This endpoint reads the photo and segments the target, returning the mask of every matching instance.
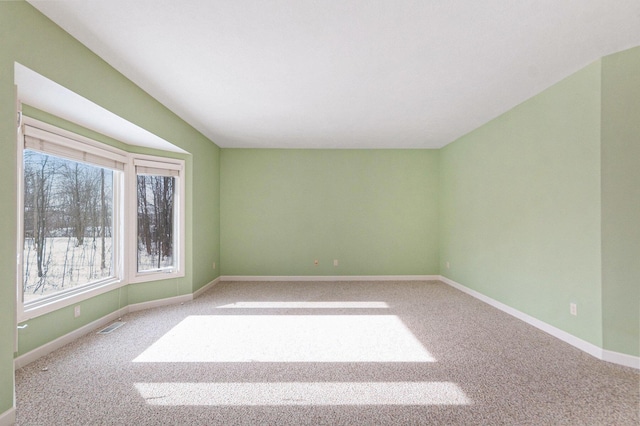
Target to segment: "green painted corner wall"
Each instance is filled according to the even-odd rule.
[[[604,344],[605,349],[632,355],[640,356],[640,145],[640,46],[602,59],[602,65],[602,281]]]
[[[220,275],[221,252],[220,247],[220,159],[221,149],[210,143],[209,152],[203,152],[203,158],[197,160],[200,165],[191,180],[195,197],[192,210],[192,218],[194,229],[194,241],[193,250],[186,255],[193,262],[193,293],[212,281]],[[212,268],[215,262],[216,269]]]
[[[0,144],[3,154],[0,158],[0,176],[5,184],[0,189],[0,269],[0,415],[13,406],[14,358],[16,279],[15,267],[17,196],[17,154],[15,126],[16,113],[14,81],[14,62],[18,62],[107,109],[185,150],[187,188],[186,201],[186,277],[181,279],[159,281],[155,285],[148,283],[131,285],[81,302],[83,315],[75,320],[69,308],[65,308],[29,321],[29,327],[21,331],[18,355],[24,353],[120,308],[128,304],[191,293],[215,279],[219,274],[212,267],[212,261],[219,261],[219,190],[216,183],[218,178],[220,149],[214,144],[134,84],[24,1],[0,2],[0,35],[2,40],[0,52]],[[158,154],[159,152],[123,145],[98,135],[103,142],[118,145],[133,152]],[[65,123],[32,108],[32,114],[55,124]],[[94,133],[67,122],[66,127],[96,138]],[[196,225],[204,227],[206,232],[194,231]]]
[[[438,179],[438,152],[434,150],[289,150],[223,149],[221,165],[221,230],[222,274],[227,275],[301,275],[411,275],[436,274],[438,267],[437,227]],[[333,264],[334,258],[340,262],[336,268]]]
[[[14,382],[13,359],[14,351],[16,311],[15,261],[16,257],[16,232],[17,220],[15,207],[17,200],[15,190],[17,181],[15,160],[17,153],[16,143],[8,143],[11,134],[15,134],[14,124],[15,120],[13,100],[15,96],[14,86],[5,83],[8,78],[12,84],[13,78],[13,63],[9,64],[0,57],[0,142],[3,154],[0,158],[0,177],[3,183],[0,187],[0,215],[3,219],[0,223],[0,394],[0,415],[13,407],[14,391]],[[2,9],[4,5],[0,3],[0,11],[4,12]],[[2,25],[2,17],[0,13],[0,25]]]
[[[441,189],[440,218],[441,222],[440,271],[446,277],[598,346],[602,346],[602,320],[600,238],[600,90],[601,69],[598,61],[555,85],[451,144],[441,150]],[[578,303],[578,317],[569,314],[569,302]]]

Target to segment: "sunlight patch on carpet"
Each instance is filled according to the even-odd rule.
[[[336,405],[468,405],[472,402],[457,384],[450,382],[374,382],[362,383],[356,382],[300,383],[136,383],[135,386],[143,399],[150,405],[175,406],[279,406],[302,405],[317,406]]]
[[[397,316],[390,315],[214,315],[210,316],[189,316],[164,335],[136,358],[133,362],[435,362],[434,358]]]
[[[390,308],[386,302],[379,302],[373,301],[369,302],[357,301],[319,301],[311,302],[297,301],[289,302],[267,301],[253,301],[249,302],[237,302],[216,307],[218,308],[248,308],[285,309],[297,308],[310,309],[369,309]]]

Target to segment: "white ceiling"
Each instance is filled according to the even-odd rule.
[[[65,0],[51,1],[29,0],[36,8],[221,147],[308,148],[436,148],[444,146],[601,57],[640,44],[640,0],[432,0],[402,1],[380,0],[252,0]]]

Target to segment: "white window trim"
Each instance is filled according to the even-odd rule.
[[[24,211],[24,200],[23,159],[25,126],[29,126],[28,132],[52,140],[62,147],[68,147],[77,150],[79,145],[88,152],[122,162],[126,165],[129,157],[126,152],[29,117],[23,116],[18,135],[18,198],[17,279],[17,295],[18,303],[17,314],[18,322],[23,322],[29,319],[46,314],[65,307],[113,290],[126,285],[123,261],[124,257],[123,230],[122,216],[114,214],[114,276],[109,278],[92,283],[83,285],[25,304],[22,291],[23,271],[24,227],[23,219]],[[113,189],[114,193],[114,211],[119,210],[123,212],[124,208],[121,195],[124,185],[124,177],[115,172]],[[56,155],[55,151],[49,154]]]
[[[184,160],[148,155],[132,154],[130,164],[128,200],[127,223],[128,227],[126,231],[128,252],[127,258],[128,262],[128,283],[137,283],[183,277],[185,277],[185,193],[186,189],[184,171],[185,164]],[[137,175],[136,166],[148,168],[150,172],[155,174],[165,170],[167,174],[177,178],[178,190],[175,196],[174,229],[177,234],[174,247],[174,268],[139,272],[137,268]]]
[[[17,134],[17,170],[18,176],[17,201],[17,322],[20,323],[114,290],[129,284],[154,281],[185,276],[185,187],[184,160],[155,156],[128,153],[122,150],[35,119],[20,114],[21,120]],[[125,163],[123,174],[114,174],[114,277],[84,285],[37,300],[24,304],[22,288],[23,275],[24,215],[24,203],[23,158],[25,125],[30,127],[31,135],[41,131],[41,136],[51,139],[60,146],[78,150],[78,144],[89,153]],[[169,170],[178,177],[178,190],[174,223],[178,235],[176,239],[177,247],[176,266],[170,271],[137,272],[137,234],[136,229],[137,217],[136,164],[147,167]],[[56,155],[55,151],[48,154]],[[74,162],[80,160],[71,158]]]

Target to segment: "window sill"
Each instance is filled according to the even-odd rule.
[[[18,316],[18,323],[22,323],[32,319],[64,308],[125,286],[130,284],[134,284],[178,278],[182,278],[186,275],[180,271],[168,271],[160,272],[154,271],[133,277],[128,281],[116,279],[112,279],[107,281],[81,287],[74,291],[58,297],[47,298],[43,300],[30,302],[23,306],[23,310]]]
[[[34,301],[21,306],[24,308],[18,316],[18,322],[21,323],[39,316],[44,315],[69,306],[122,287],[128,283],[123,280],[116,279],[112,279],[107,281],[91,285],[83,286],[65,295],[61,295],[58,297],[47,298],[41,301]]]

